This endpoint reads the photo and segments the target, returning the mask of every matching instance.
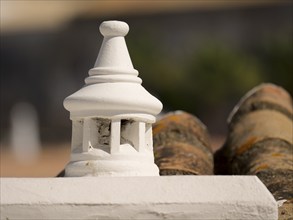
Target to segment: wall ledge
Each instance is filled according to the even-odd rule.
[[[1,219],[108,219],[251,219],[278,219],[278,209],[276,201],[268,190],[256,176],[163,176],[157,177],[103,177],[61,178],[1,178]]]

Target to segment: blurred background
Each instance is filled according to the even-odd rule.
[[[181,109],[197,116],[206,124],[211,134],[213,146],[215,150],[221,146],[224,141],[226,133],[226,120],[233,107],[242,96],[253,87],[263,82],[271,82],[282,86],[293,94],[293,47],[292,43],[293,11],[292,1],[79,1],[11,1],[1,0],[1,105],[1,135],[0,139],[1,151],[1,176],[55,176],[69,161],[71,133],[71,124],[68,113],[63,107],[63,99],[82,87],[89,70],[94,65],[102,40],[98,27],[103,20],[123,20],[129,24],[130,30],[126,40],[134,66],[139,72],[145,88],[161,100],[164,105],[164,112]]]

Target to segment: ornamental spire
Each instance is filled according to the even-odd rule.
[[[138,76],[138,71],[134,69],[127,48],[124,37],[130,29],[126,23],[118,21],[108,21],[101,24],[100,30],[104,38],[99,54],[94,67],[89,72],[89,77],[85,78],[86,85],[76,92],[68,97],[64,101],[64,106],[70,113],[70,117],[72,121],[72,133],[71,160],[65,169],[65,176],[159,176],[159,171],[154,162],[152,134],[152,125],[155,121],[155,116],[162,110],[162,103],[157,99],[146,91],[141,84],[141,80]]]
[[[88,84],[104,82],[133,82],[140,83],[143,81],[138,77],[138,71],[134,69],[125,41],[124,36],[126,36],[129,30],[129,27],[127,23],[119,21],[104,21],[100,26],[100,31],[104,38],[98,57],[93,68],[89,72],[90,77],[89,77],[84,81]]]

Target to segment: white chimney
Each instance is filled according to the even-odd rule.
[[[105,21],[100,26],[100,31],[104,37],[103,43],[94,67],[89,72],[89,76],[85,80],[85,86],[64,100],[64,106],[70,113],[70,117],[72,121],[72,143],[71,160],[65,169],[65,176],[158,176],[159,172],[158,167],[154,164],[152,133],[152,125],[155,121],[155,117],[162,109],[162,103],[143,88],[141,84],[142,80],[138,76],[138,71],[134,69],[127,48],[124,37],[130,29],[126,23],[119,21]]]

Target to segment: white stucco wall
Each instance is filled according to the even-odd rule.
[[[109,177],[59,178],[1,178],[1,219],[124,219],[251,219],[277,219],[277,204],[273,197],[257,177],[253,176],[163,176],[159,177]]]

